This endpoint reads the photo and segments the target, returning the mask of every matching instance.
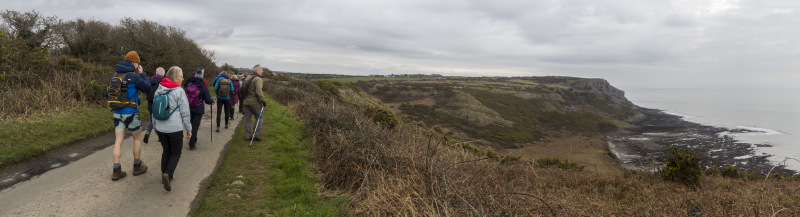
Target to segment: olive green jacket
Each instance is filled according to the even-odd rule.
[[[248,92],[246,99],[241,99],[243,105],[260,105],[264,102],[266,102],[262,92],[263,84],[263,80],[259,76],[255,75],[251,75],[246,78],[242,81],[241,80],[242,85],[249,83],[250,84],[246,87]],[[252,81],[250,81],[251,77],[254,77]]]

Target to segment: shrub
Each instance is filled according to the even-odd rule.
[[[322,95],[334,97],[338,97],[340,92],[339,90],[334,83],[335,82],[327,81],[317,81],[316,84],[320,87],[322,91]]]
[[[370,105],[364,108],[364,114],[369,117],[375,122],[384,126],[390,129],[394,128],[398,124],[398,120],[392,112],[384,108]]]
[[[536,165],[543,168],[554,167],[554,166],[561,169],[565,170],[572,169],[580,171],[582,171],[584,167],[585,166],[571,161],[565,161],[557,158],[551,157],[546,157],[544,158],[534,159],[530,160]]]
[[[83,62],[81,59],[64,56],[64,57],[59,58],[58,63],[58,67],[64,70],[78,70],[83,68],[84,66]]]
[[[310,81],[305,79],[296,79],[289,81],[289,87],[294,87],[303,90],[313,92],[320,90],[320,89],[317,85]],[[279,78],[281,77],[277,77],[275,78]]]
[[[740,176],[740,172],[739,174],[738,168],[730,164],[725,165],[727,166],[721,168],[720,170],[720,174],[724,177],[733,178],[739,178]]]
[[[663,162],[666,166],[660,173],[664,180],[676,182],[689,186],[694,186],[698,185],[701,174],[700,157],[688,152],[683,152],[674,146],[669,146],[672,150],[673,157],[663,159]]]

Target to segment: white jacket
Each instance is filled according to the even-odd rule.
[[[191,115],[190,112],[190,108],[186,94],[183,88],[179,86],[172,88],[167,88],[159,84],[155,94],[164,94],[171,90],[173,90],[168,94],[170,109],[174,109],[177,105],[179,110],[175,112],[166,120],[158,120],[154,119],[154,128],[157,132],[166,133],[173,133],[185,130],[191,133],[192,127],[190,120]]]

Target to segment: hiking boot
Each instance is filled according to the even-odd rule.
[[[225,129],[229,129],[228,128],[230,124],[229,123],[225,125]]]
[[[140,164],[134,164],[133,175],[136,176],[142,174],[146,172],[148,168],[143,162],[144,161],[140,161]]]
[[[220,132],[220,129],[218,128],[217,127],[216,132]],[[226,128],[227,128],[227,127],[226,126]]]
[[[166,191],[171,191],[171,186],[170,181],[171,181],[168,174],[164,173],[162,173],[162,182]]]
[[[149,132],[145,134],[143,140],[144,143],[147,144],[149,140],[150,133]]]
[[[126,172],[122,171],[121,168],[118,168],[113,170],[112,180],[115,181],[120,179],[126,176],[127,175]]]
[[[196,150],[198,148],[194,147],[190,147],[189,150],[192,151]]]
[[[247,141],[249,141],[253,138],[249,137],[245,137],[246,142]]]
[[[263,140],[259,137],[255,137],[254,140],[256,141],[260,141]]]

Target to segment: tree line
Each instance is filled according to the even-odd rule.
[[[221,68],[214,63],[215,55],[213,51],[205,49],[187,35],[185,31],[177,27],[162,25],[153,21],[124,18],[117,24],[111,24],[103,21],[81,19],[63,20],[53,16],[45,16],[36,11],[21,12],[9,10],[0,11],[0,89],[0,95],[4,98],[14,97],[19,98],[20,89],[35,90],[48,85],[61,88],[65,91],[83,91],[69,96],[78,101],[92,101],[101,102],[104,87],[113,71],[116,63],[122,60],[128,51],[135,51],[139,54],[145,72],[152,77],[157,67],[165,67],[178,66],[184,69],[185,76],[199,68],[205,68],[207,80],[212,79]],[[30,106],[37,106],[30,103],[20,103],[10,99],[0,101],[3,113],[25,110],[27,108],[12,108],[11,104]],[[226,64],[226,68],[233,68]]]
[[[116,25],[112,25],[106,22],[95,20],[85,20],[81,18],[73,20],[62,20],[55,17],[47,17],[35,11],[21,12],[7,10],[0,13],[5,24],[0,30],[5,37],[21,41],[31,50],[46,50],[52,56],[67,56],[102,65],[113,65],[120,61],[128,51],[135,50],[140,56],[146,72],[152,72],[158,67],[180,66],[191,72],[195,68],[205,68],[210,71],[219,71],[214,62],[214,52],[203,48],[193,40],[187,36],[185,31],[176,27],[162,25],[153,21],[124,18]]]

